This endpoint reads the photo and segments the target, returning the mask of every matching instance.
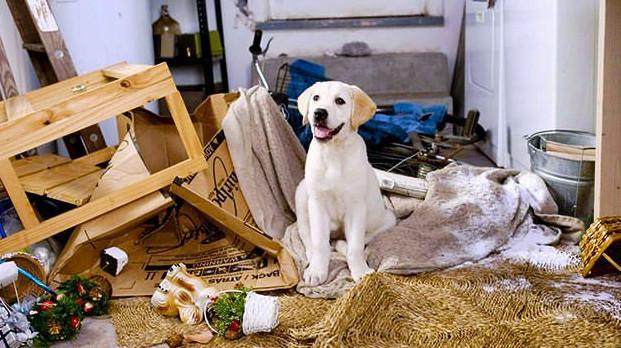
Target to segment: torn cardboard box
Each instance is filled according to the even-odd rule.
[[[172,265],[180,262],[185,264],[189,272],[206,280],[210,286],[219,289],[230,289],[240,285],[261,291],[294,287],[297,282],[296,269],[289,254],[284,253],[281,245],[254,231],[251,238],[242,238],[236,229],[217,224],[215,219],[199,211],[186,203],[179,209],[178,214],[155,232],[151,232],[149,227],[141,226],[124,234],[96,241],[95,246],[99,251],[112,246],[118,247],[129,254],[129,261],[121,273],[115,277],[101,269],[98,263],[91,264],[87,273],[102,275],[112,283],[114,297],[135,296],[150,296]]]
[[[112,282],[114,296],[132,296],[151,295],[172,264],[182,262],[186,264],[189,271],[207,280],[209,284],[219,289],[229,289],[241,284],[259,291],[290,288],[298,283],[298,274],[292,258],[283,245],[261,232],[255,225],[238,183],[228,151],[224,134],[218,127],[233,97],[229,94],[212,96],[203,104],[202,113],[197,118],[207,129],[207,134],[215,134],[204,150],[207,169],[183,179],[178,179],[170,190],[184,201],[164,226],[153,231],[153,227],[144,226],[108,234],[82,246],[89,255],[68,263],[61,271],[67,276],[73,268],[68,264],[80,264],[81,272],[100,274]],[[102,250],[114,246],[119,247],[129,254],[129,263],[116,278],[100,269],[98,260],[91,260],[93,255],[99,256]]]
[[[99,251],[94,250],[91,243],[101,237],[121,231],[138,224],[156,215],[161,211],[172,205],[172,200],[157,191],[76,227],[58,259],[50,276],[52,279],[56,273],[68,274],[80,273],[87,269],[90,262],[99,262]],[[123,141],[119,144],[118,148],[92,194],[90,199],[96,199],[109,193],[137,182],[151,175],[137,150],[133,139],[128,132]]]

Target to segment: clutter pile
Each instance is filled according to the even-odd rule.
[[[333,248],[330,258],[330,274],[327,283],[312,287],[299,279],[308,262],[295,225],[295,189],[304,175],[305,150],[294,129],[286,121],[267,90],[261,87],[210,96],[190,115],[186,110],[166,65],[146,66],[123,63],[31,92],[16,100],[0,103],[0,116],[10,116],[0,127],[0,176],[16,218],[0,220],[1,287],[0,342],[9,347],[38,343],[45,345],[77,336],[85,317],[110,313],[122,346],[139,346],[167,342],[171,347],[231,339],[243,341],[276,339],[282,347],[288,343],[326,339],[331,329],[327,323],[339,321],[334,330],[346,327],[345,314],[325,298],[341,298],[340,303],[354,312],[351,320],[380,338],[380,334],[360,321],[362,297],[389,295],[413,304],[412,294],[422,291],[416,279],[383,274],[368,276],[359,285],[354,284],[343,254]],[[458,267],[498,254],[514,257],[545,251],[562,241],[575,240],[584,227],[579,220],[557,215],[558,209],[540,178],[533,174],[495,168],[476,168],[447,162],[425,173],[425,179],[377,171],[386,203],[400,219],[399,224],[367,244],[367,260],[372,267],[388,274],[407,275]],[[72,159],[51,154],[12,159],[25,151],[116,115],[120,144]],[[447,110],[422,108],[405,103],[396,108],[419,118],[418,123],[397,122],[407,133],[434,131]],[[141,107],[164,97],[172,118],[165,119]],[[313,309],[296,309],[292,302],[308,303],[299,296],[324,298]],[[377,115],[377,121],[395,122],[399,117]],[[395,304],[383,297],[377,312]],[[319,311],[331,309],[334,317],[321,319]],[[266,296],[259,292],[277,291],[288,296]],[[403,285],[409,293],[396,295],[395,288]],[[420,284],[437,282],[425,274]],[[304,321],[297,332],[290,323]],[[449,280],[456,297],[460,287]],[[347,332],[333,332],[345,341]]]

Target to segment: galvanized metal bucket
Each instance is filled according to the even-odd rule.
[[[546,152],[545,147],[547,142],[553,142],[571,146],[584,150],[595,148],[596,138],[594,134],[580,131],[558,130],[549,130],[536,133],[527,137],[528,148],[531,164],[531,170],[543,178],[558,206],[560,214],[576,217],[580,219],[588,226],[593,220],[595,162],[592,160],[563,158]]]

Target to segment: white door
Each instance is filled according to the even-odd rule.
[[[489,9],[486,0],[466,0],[465,53],[465,102],[466,110],[477,109],[481,112],[479,122],[487,131],[487,139],[479,145],[482,150],[500,166],[504,165],[502,156],[498,154],[504,153],[505,149],[498,146],[504,141],[504,137],[499,130],[501,129],[501,88],[500,79],[502,39],[501,20],[501,13],[502,1],[497,1],[494,8]]]

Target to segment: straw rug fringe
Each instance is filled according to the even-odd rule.
[[[618,347],[621,340],[621,275],[585,280],[577,274],[575,267],[552,273],[530,265],[500,261],[409,277],[377,273],[369,276],[339,300],[310,299],[290,292],[280,296],[281,314],[279,327],[271,334],[254,334],[233,342],[218,337],[208,346],[219,347],[412,347],[467,347],[583,346]],[[137,299],[112,301],[111,312],[120,345],[127,347],[143,347],[163,342],[169,334],[204,330],[204,324],[193,327],[183,325],[176,319],[164,318],[151,309],[147,299]]]

